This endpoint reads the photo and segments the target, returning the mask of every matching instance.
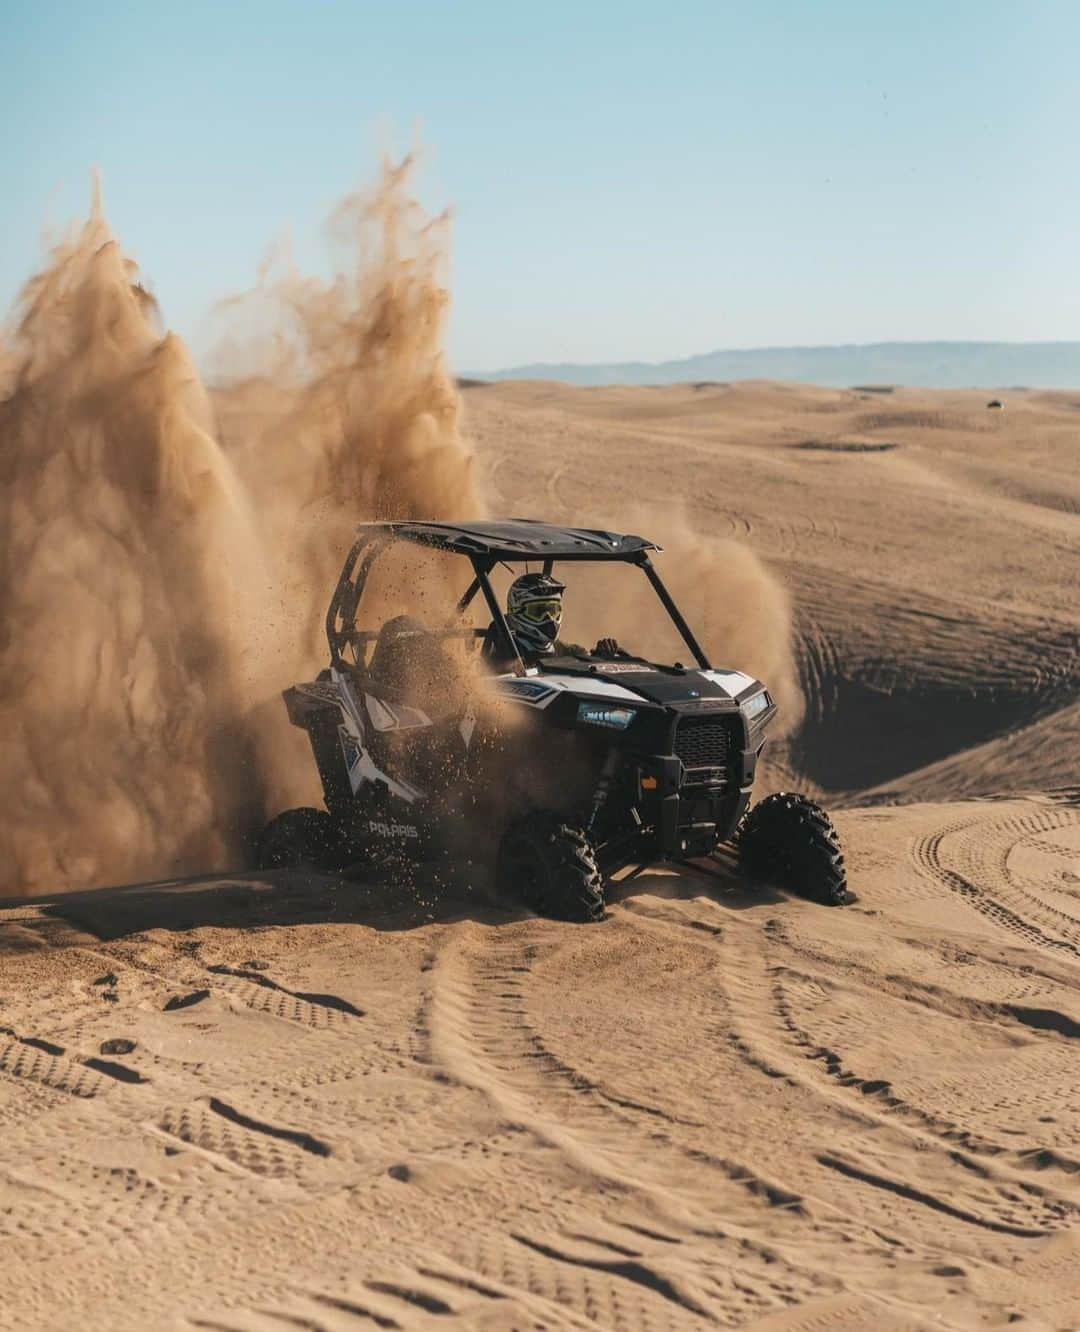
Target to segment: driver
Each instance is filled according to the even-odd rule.
[[[566,586],[548,573],[525,573],[512,582],[507,599],[506,622],[518,651],[526,666],[535,665],[541,656],[560,655],[614,657],[620,650],[615,638],[601,638],[591,654],[581,647],[563,642],[558,636],[563,614],[562,595]],[[505,659],[505,650],[500,646],[497,626],[493,623],[488,630],[483,649],[484,655],[492,660],[498,670],[510,669],[514,662]]]

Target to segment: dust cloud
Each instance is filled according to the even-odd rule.
[[[27,284],[0,350],[0,863],[0,894],[22,894],[164,878],[244,864],[262,818],[289,804],[320,802],[305,735],[287,724],[279,690],[325,666],[324,610],[357,521],[365,519],[475,517],[485,512],[462,427],[462,404],[441,348],[448,297],[442,279],[448,221],[425,216],[410,194],[411,159],[385,165],[375,189],[347,198],[332,219],[333,233],[348,246],[349,262],[330,282],[306,276],[281,259],[267,265],[255,290],[223,304],[225,332],[212,359],[212,390],[204,385],[181,339],[161,328],[156,305],[113,236],[97,198],[86,225],[54,248],[44,271]],[[676,531],[663,571],[721,660],[782,683],[793,679],[786,596],[746,549]],[[377,597],[383,613],[446,617],[449,591],[442,568],[415,551]],[[649,650],[639,634],[658,614],[618,594],[603,629]],[[648,510],[613,524],[652,533]]]
[[[9,892],[89,884],[220,864],[227,851],[227,817],[236,806],[225,796],[245,758],[243,740],[233,733],[244,660],[241,625],[251,520],[237,477],[213,436],[213,412],[182,342],[157,330],[155,308],[96,206],[78,237],[55,248],[49,268],[26,287],[12,346],[11,390],[0,406],[0,783],[0,881]]]
[[[409,195],[411,157],[396,165],[386,164],[377,189],[345,199],[330,222],[332,233],[352,248],[350,268],[328,283],[299,273],[288,263],[269,264],[256,291],[226,303],[224,314],[241,329],[223,340],[216,372],[227,381],[214,395],[223,437],[260,515],[266,542],[273,548],[282,605],[294,620],[287,641],[303,662],[324,664],[323,615],[357,520],[475,516],[483,511],[472,474],[472,458],[461,434],[461,400],[441,349],[449,295],[439,279],[447,250],[447,217],[428,218]],[[243,335],[252,323],[266,332],[255,341]]]
[[[460,403],[440,349],[446,296],[439,280],[445,227],[424,218],[409,195],[409,160],[386,168],[375,191],[346,200],[334,221],[353,238],[352,268],[327,284],[290,272],[266,280],[257,296],[279,321],[256,347],[256,366],[210,398],[181,340],[159,327],[156,307],[110,230],[97,200],[82,231],[55,247],[45,270],[27,285],[0,357],[0,798],[0,892],[23,893],[165,877],[243,862],[246,840],[267,806],[296,792],[297,750],[276,694],[323,664],[318,627],[354,522],[365,517],[443,516],[479,508],[459,427]]]
[[[804,704],[793,653],[793,624],[791,600],[785,587],[754,551],[729,537],[719,538],[693,532],[684,522],[665,530],[664,523],[657,530],[657,538],[664,546],[664,554],[655,560],[665,580],[715,666],[739,669],[765,682],[780,708],[776,724],[770,732],[774,739],[791,733],[803,718]]]
[[[640,502],[620,514],[604,513],[589,525],[643,534],[663,548],[652,560],[713,666],[744,671],[766,683],[781,709],[772,737],[790,734],[803,718],[804,705],[794,658],[792,606],[786,588],[754,551],[730,537],[715,537],[694,526],[667,497],[654,503]],[[566,637],[590,646],[601,636],[614,636],[624,648],[659,662],[690,661],[687,648],[642,573],[620,566],[566,566],[560,575],[566,579]],[[566,515],[568,522],[582,519]]]

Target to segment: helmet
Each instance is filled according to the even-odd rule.
[[[528,573],[518,577],[510,586],[507,602],[507,624],[520,651],[530,654],[553,652],[562,617],[562,595],[565,585],[550,575],[542,573]]]

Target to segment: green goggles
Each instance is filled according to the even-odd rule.
[[[562,618],[562,602],[558,599],[534,600],[524,604],[514,612],[527,621],[538,624],[553,620],[558,622]]]

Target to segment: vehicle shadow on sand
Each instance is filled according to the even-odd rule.
[[[241,872],[36,897],[0,900],[0,956],[34,951],[44,946],[60,947],[116,940],[157,930],[181,933],[203,928],[252,929],[340,923],[361,925],[381,931],[399,931],[469,920],[497,927],[530,918],[532,913],[512,902],[496,900],[487,871],[449,877],[438,865],[419,865],[404,874],[388,875],[386,871],[329,875],[309,871]],[[607,884],[609,906],[644,898],[690,900],[706,896],[721,909],[737,911],[785,900],[773,889],[750,889],[723,856],[694,864],[645,867]]]

